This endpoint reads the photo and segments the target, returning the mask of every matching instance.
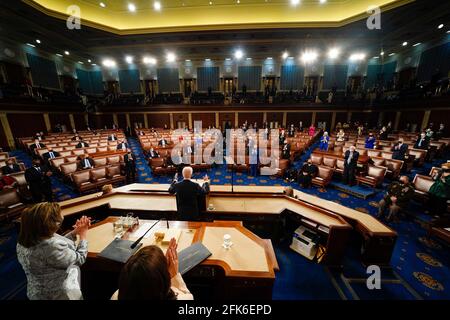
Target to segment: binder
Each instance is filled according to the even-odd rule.
[[[117,262],[124,263],[134,254],[141,248],[142,244],[143,243],[139,243],[134,249],[131,249],[131,245],[135,242],[134,241],[119,239],[115,238],[104,250],[102,250],[98,256]]]

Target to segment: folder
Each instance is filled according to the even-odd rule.
[[[202,262],[212,255],[212,254],[202,243],[198,242],[181,251],[178,253],[179,267],[179,271],[181,275],[183,275]]]
[[[121,263],[125,263],[129,258],[139,250],[142,245],[140,242],[134,249],[131,249],[131,245],[135,242],[134,241],[118,239],[116,238],[103,250],[99,254],[98,256]]]

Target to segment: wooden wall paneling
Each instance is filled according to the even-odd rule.
[[[330,132],[330,128],[332,119],[332,112],[316,112],[316,124],[319,122],[326,122],[326,126],[325,130]]]
[[[9,148],[8,144],[8,140],[6,136],[4,128],[0,120],[0,147],[4,150],[8,150]]]
[[[337,112],[336,115],[336,125],[340,122],[342,124],[346,122],[347,122],[348,113],[346,112]]]
[[[174,127],[175,129],[179,128],[179,124],[181,125],[184,123],[185,126],[189,126],[189,114],[187,113],[174,113],[173,115]]]
[[[295,127],[299,127],[299,122],[302,121],[303,127],[304,128],[308,128],[311,124],[312,116],[312,112],[288,112],[287,115],[287,126],[289,126],[293,123]]]
[[[208,128],[208,126],[215,126],[215,113],[192,113],[192,116],[193,126],[195,121],[201,121],[202,123],[202,128]]]
[[[448,110],[432,110],[430,115],[429,122],[434,124],[434,128],[436,131],[439,127],[440,123],[444,123],[448,131],[450,127],[450,111]]]
[[[113,120],[113,115],[111,114],[90,114],[89,116],[89,120],[91,128],[100,129],[104,129],[105,125],[108,129],[112,128]]]
[[[118,113],[120,114],[117,114],[118,124],[119,128],[124,129],[124,131],[127,127],[127,125],[126,114],[122,113]]]
[[[65,113],[49,113],[49,117],[52,128],[52,131],[58,123],[62,125],[65,125],[67,130],[71,132],[72,128],[70,121],[69,114]]]
[[[140,113],[131,113],[129,114],[130,118],[131,126],[133,128],[135,127],[135,123],[140,124],[144,127],[144,114]]]
[[[35,133],[42,131],[46,131],[46,127],[43,115],[42,113],[31,114],[19,113],[8,113],[7,116],[8,120],[12,133],[15,139],[16,138],[34,136]]]
[[[73,114],[75,125],[77,130],[85,130],[86,128],[86,123],[85,119],[84,114]]]
[[[425,111],[416,110],[418,111],[401,111],[400,120],[399,124],[398,129],[401,130],[405,129],[408,122],[412,127],[415,123],[416,127],[416,131],[420,130],[424,115]],[[448,111],[445,112],[448,114]]]
[[[169,113],[149,113],[151,114],[147,114],[147,119],[149,128],[163,128],[165,124],[169,127],[170,127],[170,117]]]
[[[254,124],[252,123],[257,122],[258,126],[261,126],[263,122],[263,112],[239,112],[238,118],[239,120],[239,126],[240,126],[246,121],[248,121],[249,124]]]

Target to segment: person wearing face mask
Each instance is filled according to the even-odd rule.
[[[298,174],[297,180],[300,185],[304,188],[308,188],[311,187],[312,182],[312,178],[314,178],[318,173],[318,167],[311,162],[313,161],[309,158],[305,164],[302,167]]]
[[[418,138],[415,144],[414,143],[414,148],[416,149],[420,149],[427,150],[429,145],[429,138],[427,137],[425,132],[422,132],[420,136]]]
[[[136,177],[136,160],[130,150],[127,150],[127,154],[125,154],[124,159],[125,165],[125,169],[127,180],[127,181],[134,182]]]
[[[446,129],[444,124],[442,123],[441,122],[438,130],[435,134],[435,139],[438,140],[444,137],[446,137]]]
[[[3,174],[7,175],[10,174],[14,173],[21,172],[21,169],[19,165],[15,163],[14,162],[12,159],[8,159],[6,164],[2,169]]]
[[[386,194],[383,199],[379,202],[378,213],[377,219],[378,218],[380,219],[384,217],[386,209],[388,209],[388,213],[387,220],[389,222],[397,219],[398,211],[407,209],[407,208],[414,194],[414,188],[412,184],[410,184],[408,176],[401,176],[398,182],[396,181],[392,182],[389,186]]]
[[[48,152],[44,153],[42,156],[45,162],[46,163],[48,164],[50,159],[53,159],[60,156],[60,153],[53,150],[54,149],[50,147],[49,149],[48,147]]]
[[[405,161],[405,158],[406,153],[408,150],[408,145],[404,143],[403,137],[398,140],[398,142],[392,149],[393,154],[392,155],[392,159]]]
[[[319,147],[320,150],[327,151],[330,137],[329,139],[328,131],[327,133],[326,130],[321,138],[320,142]]]
[[[447,202],[450,198],[450,169],[445,169],[436,172],[433,176],[434,183],[430,188],[428,193],[429,195],[429,202],[430,212],[434,215],[444,215],[447,210]]]
[[[365,148],[370,149],[374,149],[375,147],[376,139],[372,132],[368,134],[370,135],[366,138],[365,143]]]
[[[355,177],[357,164],[359,156],[359,154],[356,150],[355,146],[351,146],[345,153],[344,160],[343,181],[344,184],[353,185],[354,185],[355,181]]]
[[[52,202],[52,195],[51,180],[50,178],[52,174],[50,170],[45,166],[42,165],[40,159],[36,158],[37,159],[33,159],[33,166],[29,168],[25,171],[25,178],[29,186],[30,191],[32,195],[33,201],[36,203],[41,202],[44,197],[47,202]]]
[[[41,140],[35,139],[35,143],[31,145],[30,146],[30,150],[34,153],[36,153],[36,150],[41,149],[46,147],[47,146],[39,141]]]
[[[149,152],[149,158],[159,158],[160,156],[160,154],[156,151],[155,151],[153,147],[152,147]]]

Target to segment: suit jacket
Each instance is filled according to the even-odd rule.
[[[282,153],[284,159],[289,159],[290,157],[290,144],[286,144],[288,145],[283,146],[283,150]]]
[[[126,143],[121,143],[117,145],[117,150],[124,150],[128,149],[128,144]]]
[[[348,164],[348,159],[350,155],[350,150],[345,151],[344,162],[345,167],[352,168],[356,168],[358,159],[359,157],[359,153],[356,151],[353,152],[353,156],[349,163]]]
[[[308,176],[312,176],[313,177],[317,176],[318,172],[318,168],[316,165],[312,164],[305,163],[302,167],[301,170],[301,174],[306,173],[307,173]]]
[[[124,157],[124,162],[126,167],[131,168],[135,168],[136,158],[134,156],[130,157],[129,154],[125,154]],[[131,158],[133,159],[130,159]]]
[[[30,149],[34,151],[37,147],[38,146],[34,143],[35,144],[30,145]],[[41,143],[39,143],[39,144],[41,148],[41,149],[46,147],[45,144]]]
[[[405,155],[408,149],[408,145],[404,143],[400,146],[400,148],[398,144],[394,146],[392,150],[393,152],[392,159],[399,160],[403,160],[405,159]]]
[[[30,190],[32,193],[36,193],[40,192],[44,189],[51,187],[51,182],[50,178],[45,174],[50,170],[45,166],[40,166],[40,171],[37,170],[36,167],[32,167],[28,168],[25,172],[25,178],[28,184],[29,184]]]
[[[414,145],[414,148],[418,149],[422,149],[427,150],[429,145],[429,138],[425,137],[422,142],[420,146],[419,145],[421,138],[422,137],[419,137]]]
[[[50,152],[47,152],[42,155],[42,156],[45,161],[49,161],[50,157]],[[60,155],[60,153],[55,151],[52,151],[55,157],[59,157]]]
[[[89,144],[85,142],[79,142],[76,146],[76,148],[79,148],[89,147]],[[84,144],[84,147],[83,146],[82,144]]]
[[[159,141],[158,144],[160,146],[164,145],[163,144],[163,141],[165,141],[165,145],[167,146],[167,144],[168,144],[166,139],[163,139]]]
[[[93,169],[94,167],[94,162],[92,158],[85,158],[87,159],[80,160],[80,162],[78,164],[78,170],[82,170],[86,168],[85,165],[85,160],[89,160],[88,161]]]
[[[149,154],[150,158],[159,158],[160,156],[158,152],[154,150],[153,151],[149,151]]]
[[[116,141],[117,139],[117,137],[113,136],[108,136],[108,141]]]
[[[204,183],[202,187],[197,183],[193,182],[189,180],[184,180],[178,183],[174,180],[169,188],[169,193],[176,195],[178,218],[184,220],[189,220],[197,218],[199,216],[198,201],[198,196],[209,194],[209,183]]]
[[[21,169],[19,165],[15,164],[13,164],[11,169],[8,165],[2,167],[2,171],[4,175],[13,174],[11,173],[21,172]]]

